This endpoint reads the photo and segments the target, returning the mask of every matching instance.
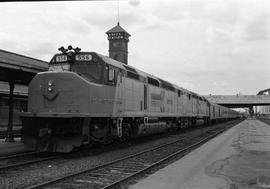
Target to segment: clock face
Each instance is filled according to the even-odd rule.
[[[125,46],[123,42],[113,42],[113,47],[117,47],[116,48],[120,47],[124,47]]]
[[[118,42],[113,42],[113,47],[119,47],[120,45],[120,43]]]

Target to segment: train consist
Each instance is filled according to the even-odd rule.
[[[62,48],[62,53],[56,54],[49,63],[49,71],[37,74],[31,82],[29,86],[28,111],[22,114],[23,134],[23,141],[26,148],[38,151],[69,152],[75,148],[84,145],[90,145],[96,142],[109,143],[115,140],[123,140],[158,133],[177,130],[194,125],[199,121],[206,123],[237,118],[241,115],[230,109],[212,103],[203,97],[164,80],[130,66],[114,60],[106,56],[93,52],[81,52],[79,48],[73,49],[69,46],[69,51]]]

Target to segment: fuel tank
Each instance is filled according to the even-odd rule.
[[[149,118],[147,122],[138,124],[133,126],[133,136],[134,138],[144,136],[151,135],[159,133],[163,133],[167,131],[168,131],[169,127],[165,122],[158,120],[158,118]]]

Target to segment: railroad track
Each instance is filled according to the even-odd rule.
[[[14,130],[13,132],[13,136],[16,137],[21,137],[21,130]],[[0,131],[0,139],[4,139],[6,136],[6,131]]]
[[[115,160],[105,164],[97,166],[93,168],[72,174],[59,178],[32,186],[26,189],[53,188],[96,188],[103,188],[101,189],[115,188],[122,183],[148,171],[177,157],[181,157],[204,143],[209,140],[228,129],[228,128],[217,129],[218,130],[205,133],[201,136],[195,139],[190,139],[183,138],[170,143],[159,146],[149,150],[142,151],[142,152],[127,156],[123,158]],[[192,140],[192,144],[187,146],[187,140],[189,140],[188,144],[190,144]]]
[[[0,157],[0,171],[4,171],[8,169],[15,168],[27,165],[38,163],[44,161],[46,161],[56,159],[62,156],[63,155],[49,155],[44,153],[36,152],[27,152],[29,153],[24,153],[7,156],[4,156]]]

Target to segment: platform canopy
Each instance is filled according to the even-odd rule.
[[[48,63],[44,61],[25,56],[3,50],[0,49],[0,81],[8,82],[9,84],[9,112],[8,127],[7,131],[6,140],[7,142],[11,142],[14,141],[13,136],[12,129],[13,131],[13,102],[14,90],[15,84],[19,84],[28,85],[29,83],[35,75],[39,72],[45,71],[48,70]]]
[[[27,85],[36,74],[36,73],[47,70],[48,68],[48,62],[47,62],[29,57],[17,54],[3,50],[0,49],[0,81],[2,81],[9,82],[13,80],[16,83],[21,84],[25,84]]]

